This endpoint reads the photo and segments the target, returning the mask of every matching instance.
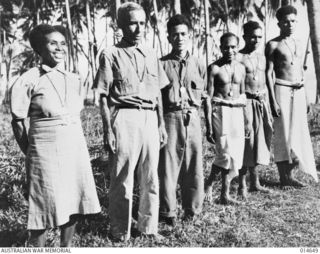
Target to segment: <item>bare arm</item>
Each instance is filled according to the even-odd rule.
[[[207,74],[208,72],[207,77],[207,92],[209,96],[209,98],[212,98],[214,93],[214,65],[211,65],[208,67]]]
[[[165,127],[165,123],[163,117],[163,107],[162,98],[162,94],[163,93],[159,92],[159,97],[158,95],[157,101],[158,105],[157,106],[158,124],[160,139],[160,146],[161,148],[165,146],[167,143],[167,133]]]
[[[245,67],[246,66],[242,65],[242,69],[243,73],[240,85],[240,94],[244,94],[245,92],[245,82],[246,72]]]
[[[273,55],[274,49],[270,43],[268,43],[266,47],[265,53],[266,59],[266,82],[269,94],[270,105],[272,112],[274,116],[280,116],[280,109],[276,101],[274,89],[274,59]]]
[[[108,104],[107,97],[102,95],[101,94],[100,101],[100,111],[102,119],[104,135],[104,148],[108,151],[112,151],[110,152],[115,153],[116,151],[116,143],[115,136],[112,129],[111,122],[111,117],[110,110]]]
[[[209,96],[207,95],[204,99],[203,105],[204,103],[204,109],[206,124],[206,135],[208,142],[212,143],[216,143],[214,141],[212,125],[212,111],[211,100]]]
[[[250,137],[250,136],[252,133],[252,127],[249,121],[248,112],[248,103],[247,105],[243,107],[244,122],[245,132],[245,137]],[[246,71],[244,65],[243,68],[243,76],[241,80],[240,87],[240,94],[245,94],[245,83]]]
[[[214,67],[215,66],[211,65],[208,67],[207,76],[207,96],[204,101],[204,110],[206,121],[206,131],[207,129],[206,135],[208,142],[213,143],[215,143],[214,138],[215,140],[215,136],[213,132],[212,123],[212,111],[211,98],[213,97],[214,91],[214,73],[213,69]]]
[[[25,121],[24,119],[20,120],[17,119],[13,119],[11,123],[12,125],[13,132],[16,140],[22,152],[26,155],[27,153],[27,149],[29,145],[28,138],[27,129],[25,125]]]

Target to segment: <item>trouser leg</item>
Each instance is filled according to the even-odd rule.
[[[176,193],[177,185],[183,157],[185,152],[185,128],[183,124],[183,118],[181,112],[171,112],[164,116],[166,126],[166,130],[168,135],[168,141],[166,146],[160,150],[159,170],[160,190],[160,216],[165,217],[176,217],[176,205],[177,207]]]
[[[145,113],[147,114],[146,122],[143,133],[143,145],[138,166],[138,179],[140,187],[140,196],[138,218],[138,230],[143,233],[148,234],[157,234],[158,229],[159,201],[159,184],[157,168],[158,167],[159,157],[160,142],[158,128],[158,124],[156,112],[149,111]]]
[[[116,120],[115,119],[113,128],[116,138],[116,145],[117,149],[115,154],[110,154],[111,163],[109,202],[110,226],[112,236],[118,240],[128,240],[130,237],[132,210],[132,198],[134,182],[134,172],[140,155],[142,144],[141,125],[145,118],[144,111],[126,109],[122,109],[118,113]]]
[[[203,200],[204,196],[204,182],[202,160],[202,147],[201,132],[200,119],[197,112],[193,111],[190,117],[190,122],[187,128],[186,143],[185,158],[185,162],[184,166],[181,170],[182,176],[182,206],[185,211],[186,215],[190,215],[199,214],[202,209]]]
[[[160,186],[160,215],[166,217],[176,217],[176,205],[177,207],[176,191],[180,168],[173,166],[177,164],[172,157],[168,153],[168,151],[161,151],[160,154],[159,170]],[[167,148],[162,148],[165,149]]]

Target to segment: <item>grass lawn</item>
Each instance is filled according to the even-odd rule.
[[[87,107],[82,113],[83,126],[89,147],[97,189],[102,208],[102,213],[82,220],[78,225],[77,232],[74,241],[74,247],[155,247],[159,246],[176,247],[320,247],[320,186],[309,176],[297,171],[298,178],[310,185],[306,188],[287,191],[281,190],[278,185],[278,174],[273,162],[269,167],[262,167],[260,171],[261,182],[273,190],[273,194],[250,193],[248,201],[236,206],[224,206],[217,204],[216,200],[219,196],[220,190],[220,181],[214,182],[214,203],[205,202],[202,213],[192,221],[186,222],[181,221],[182,214],[180,202],[178,208],[178,223],[174,228],[159,224],[159,232],[166,237],[160,241],[143,238],[133,238],[129,243],[114,243],[109,239],[108,194],[109,183],[107,161],[100,158],[106,157],[102,150],[102,137],[101,120],[97,108]],[[24,158],[17,145],[12,134],[10,123],[11,117],[2,108],[0,115],[0,247],[15,246],[15,247],[26,246],[27,238],[26,224],[27,216],[27,204],[24,198],[25,179]],[[318,172],[320,171],[320,106],[314,106],[309,118],[310,129]],[[204,152],[203,164],[207,177],[214,157],[214,147],[203,140]],[[51,230],[48,235],[47,246],[55,247],[59,246],[59,230]],[[238,183],[236,178],[232,186],[232,196],[236,195]],[[139,195],[135,193],[134,200],[136,205]]]

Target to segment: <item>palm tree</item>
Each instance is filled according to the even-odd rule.
[[[176,14],[181,14],[181,4],[180,0],[174,0],[173,3],[173,13]]]
[[[320,99],[320,72],[317,70],[320,70],[320,1],[318,0],[309,0],[305,2],[307,3],[308,16],[310,29],[310,36],[312,48],[315,67],[316,72],[317,84],[317,92],[316,103],[319,103]]]

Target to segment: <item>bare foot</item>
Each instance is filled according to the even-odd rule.
[[[220,199],[220,204],[225,205],[239,205],[240,203],[240,202],[234,199],[229,196],[221,196]]]
[[[287,191],[293,190],[294,188],[294,187],[289,185],[281,184],[281,189]]]
[[[213,189],[212,185],[206,185],[205,188],[205,195],[204,200],[208,202],[212,202],[213,198],[212,189]]]
[[[250,187],[249,191],[252,192],[257,192],[268,193],[272,193],[272,190],[269,189],[265,187],[261,186],[250,186]]]
[[[291,177],[291,178],[288,179],[287,184],[287,185],[298,188],[303,188],[307,186],[307,185],[298,180]]]

